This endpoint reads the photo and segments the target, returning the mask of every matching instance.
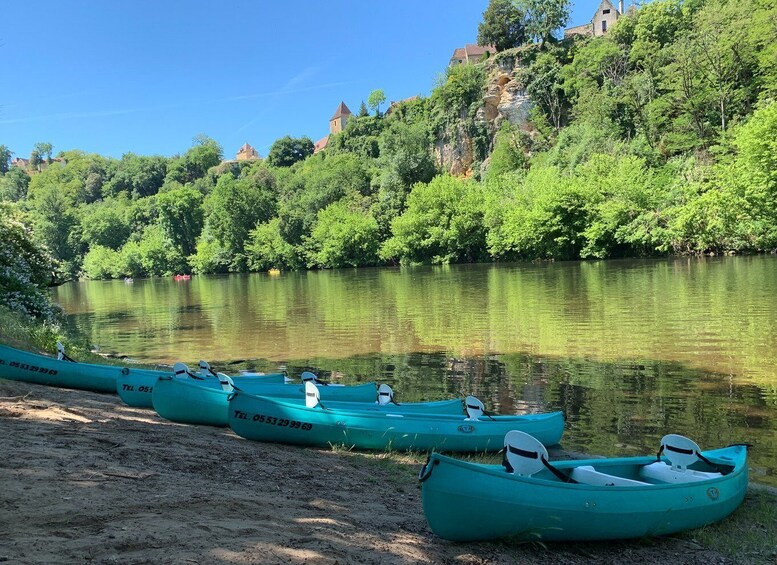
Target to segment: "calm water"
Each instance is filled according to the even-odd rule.
[[[511,412],[563,409],[568,416],[564,447],[595,453],[627,455],[655,450],[663,433],[683,433],[707,448],[743,441],[753,443],[753,479],[777,485],[777,256],[643,261],[460,266],[407,269],[368,269],[296,273],[194,277],[191,281],[151,280],[71,283],[56,289],[54,298],[66,309],[72,322],[104,350],[144,361],[168,363],[206,359],[231,369],[247,366],[266,368],[286,367],[291,374],[311,367],[344,382],[375,380],[392,383],[402,400],[435,399],[474,392],[496,411]]]

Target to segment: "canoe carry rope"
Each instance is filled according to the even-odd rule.
[[[56,345],[57,351],[57,359],[71,362],[78,363],[66,354],[64,346],[59,340]]]

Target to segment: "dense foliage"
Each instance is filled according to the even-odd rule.
[[[97,278],[164,275],[179,272],[221,272],[465,261],[599,258],[677,253],[761,252],[777,249],[777,5],[771,0],[656,0],[621,18],[605,37],[554,40],[552,32],[567,19],[568,2],[491,1],[480,30],[494,31],[494,12],[516,16],[501,47],[534,38],[535,43],[503,51],[481,63],[448,68],[429,97],[403,102],[381,115],[382,89],[369,96],[370,116],[365,105],[329,143],[325,151],[314,155],[310,139],[285,136],[274,143],[266,161],[222,161],[223,151],[215,141],[200,135],[183,155],[173,157],[126,155],[117,160],[78,151],[60,152],[54,160],[50,143],[37,144],[28,170],[8,166],[12,151],[0,144],[0,198],[4,203],[3,243],[51,252],[62,274]],[[519,127],[503,120],[499,128],[484,118],[484,101],[500,73],[515,68],[514,80],[532,99],[530,122]],[[18,262],[23,255],[6,245],[3,268],[40,289],[40,273]],[[461,177],[451,176],[444,152],[456,145],[470,148],[473,164]],[[32,292],[24,308],[40,313]]]

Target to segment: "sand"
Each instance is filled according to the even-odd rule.
[[[238,564],[251,563],[452,563],[461,564],[490,563],[727,563],[726,558],[686,540],[668,538],[638,542],[587,544],[514,544],[498,543],[454,544],[438,538],[429,530],[424,519],[416,476],[419,467],[417,458],[398,463],[386,455],[247,442],[227,429],[176,424],[162,420],[153,411],[127,407],[115,396],[0,380],[0,563]]]

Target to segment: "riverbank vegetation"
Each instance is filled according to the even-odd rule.
[[[512,19],[508,38],[497,43],[503,50],[479,64],[448,67],[429,97],[407,101],[382,114],[377,103],[371,116],[365,109],[317,155],[309,139],[279,138],[266,161],[223,161],[223,150],[214,140],[200,135],[188,151],[172,158],[126,154],[119,160],[73,150],[58,153],[63,161],[51,160],[51,146],[42,143],[30,171],[8,166],[10,149],[1,146],[0,196],[3,214],[56,259],[58,277],[120,278],[190,272],[208,273],[420,263],[597,258],[670,254],[767,252],[777,249],[777,6],[769,0],[656,0],[621,18],[606,36],[554,40],[533,22],[531,5]],[[532,102],[528,123],[516,126],[504,119],[497,130],[483,116],[484,96],[496,73],[516,61],[521,85]],[[450,175],[443,167],[440,153],[451,140],[465,140],[474,161],[462,175]]]

